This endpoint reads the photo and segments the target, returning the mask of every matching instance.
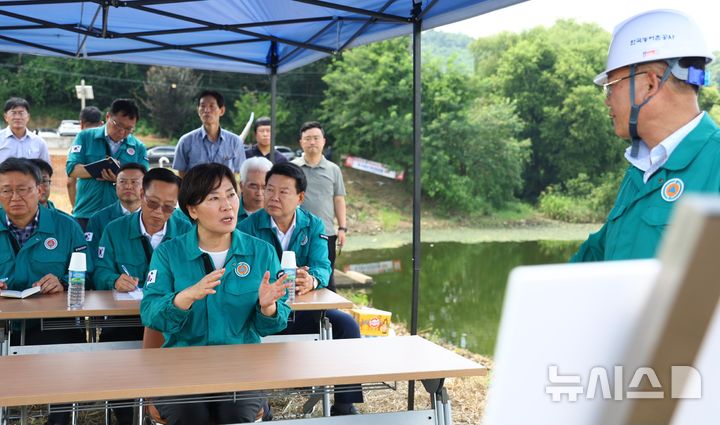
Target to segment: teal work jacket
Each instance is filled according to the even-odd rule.
[[[144,325],[162,332],[165,338],[164,347],[259,343],[262,336],[274,334],[286,328],[290,307],[285,303],[286,295],[278,301],[276,314],[271,317],[262,315],[258,300],[258,289],[265,272],[269,270],[272,284],[281,269],[271,245],[238,231],[233,231],[231,244],[226,259],[225,266],[226,270],[215,293],[195,302],[187,311],[174,307],[173,300],[179,292],[197,283],[207,274],[203,259],[203,254],[198,245],[197,226],[190,231],[158,246],[152,258],[141,304],[141,317]]]
[[[239,227],[240,222],[241,222],[246,219],[249,215],[244,208],[242,197],[241,195],[240,197],[240,202],[238,212],[237,222]]]
[[[317,288],[327,287],[331,270],[331,264],[328,257],[328,242],[327,237],[324,233],[324,225],[321,219],[304,210],[296,208],[296,226],[288,246],[288,251],[294,251],[296,255],[296,262],[298,267],[308,266],[310,274],[316,278],[318,282]],[[275,231],[271,225],[271,218],[265,209],[261,209],[248,217],[236,226],[239,230],[269,243],[274,247],[278,260],[282,255],[282,247]]]
[[[107,226],[99,243],[96,254],[96,264],[93,280],[96,290],[113,290],[115,282],[123,272],[122,265],[126,268],[132,277],[139,278],[138,286],[144,287],[149,265],[154,250],[146,236],[142,235],[139,222],[141,211],[136,212],[114,220]],[[161,244],[189,231],[193,228],[188,222],[171,215],[167,223],[166,233]]]
[[[67,273],[70,259],[72,252],[86,252],[86,263],[88,271],[92,271],[93,262],[91,256],[87,254],[86,242],[79,224],[68,215],[39,206],[38,226],[35,232],[19,249],[16,254],[13,244],[15,237],[7,226],[7,215],[0,207],[0,281],[4,281],[10,290],[23,290],[29,288],[42,277],[48,274],[54,274],[65,286],[67,282]]]
[[[114,157],[121,165],[130,162],[136,162],[149,167],[145,145],[132,135],[128,136],[115,154],[111,154],[111,150],[105,137],[105,126],[87,129],[80,132],[70,148],[66,164],[66,170],[69,175],[77,164],[87,164],[104,159],[108,156]],[[77,183],[76,202],[72,213],[75,217],[88,219],[95,213],[118,200],[113,182],[96,180],[91,178],[80,178]]]
[[[570,261],[577,262],[651,258],[655,256],[662,237],[671,218],[673,209],[677,201],[688,193],[712,193],[717,194],[720,190],[720,129],[706,114],[695,129],[690,132],[676,148],[663,166],[644,184],[642,171],[631,165],[627,170],[623,180],[614,206],[605,224],[598,232],[591,234]]]
[[[86,227],[85,236],[86,240],[88,243],[88,250],[93,256],[97,256],[97,249],[104,230],[111,221],[124,216],[124,215],[119,199],[113,203],[97,212],[91,216]]]

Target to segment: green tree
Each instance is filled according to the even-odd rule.
[[[184,68],[164,67],[153,66],[148,71],[144,85],[145,97],[141,98],[143,105],[148,109],[156,130],[160,135],[178,138],[186,132],[198,126],[196,115],[195,101],[201,77],[196,75],[192,70]]]
[[[623,153],[628,144],[615,137],[612,122],[608,118],[602,94],[594,85],[579,85],[572,88],[560,105],[548,106],[544,109],[544,120],[538,127],[540,131],[540,138],[543,142],[543,151],[537,152],[538,158],[544,165],[543,169],[546,180],[553,183],[564,182],[581,174],[599,176],[608,171],[615,171],[624,166]]]
[[[422,179],[424,194],[450,210],[487,212],[510,200],[522,184],[521,175],[529,150],[529,143],[518,142],[522,124],[515,114],[513,105],[509,101],[477,102],[478,92],[474,79],[452,63],[427,57],[423,65],[423,172]],[[349,51],[332,63],[324,80],[328,85],[322,105],[328,132],[337,139],[335,146],[339,151],[360,156],[409,170],[412,163],[412,66],[409,48],[409,39],[405,37],[378,43]]]
[[[494,47],[496,51],[505,48],[499,58],[490,55],[478,56],[476,67],[484,78],[482,87],[491,90],[492,95],[513,99],[519,116],[525,124],[521,138],[529,138],[532,144],[532,158],[525,174],[524,197],[534,200],[545,187],[583,172],[593,176],[600,176],[596,171],[614,169],[621,145],[609,130],[608,115],[592,79],[603,67],[610,35],[595,24],[579,24],[572,21],[560,20],[551,28],[537,27],[521,34],[516,38],[507,34],[501,34],[490,40],[476,43],[474,50],[477,55],[483,45]],[[595,148],[610,150],[599,155]]]
[[[270,93],[262,92],[247,91],[235,101],[234,107],[235,111],[232,121],[233,131],[239,133],[243,130],[252,112],[254,114],[255,119],[265,116],[270,116],[271,108],[271,98]],[[283,108],[283,99],[277,98],[276,126],[279,128],[286,127],[286,123],[289,113],[287,109]],[[244,142],[248,144],[254,143],[253,133],[251,128],[247,138]],[[276,144],[281,144],[278,139],[276,134]]]

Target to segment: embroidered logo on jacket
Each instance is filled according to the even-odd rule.
[[[673,202],[677,200],[682,194],[684,190],[684,182],[678,178],[674,178],[669,180],[662,186],[661,191],[661,195],[663,199],[668,202]]]
[[[235,268],[235,272],[238,277],[243,277],[247,276],[250,272],[251,269],[248,263],[244,262],[240,262]]]
[[[54,250],[58,246],[58,242],[57,239],[50,237],[44,241],[44,245],[46,249],[50,250]]]

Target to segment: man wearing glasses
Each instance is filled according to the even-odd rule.
[[[4,129],[0,131],[0,163],[10,157],[21,158],[39,158],[50,163],[50,158],[46,142],[39,136],[29,131],[27,125],[30,119],[29,106],[28,102],[24,99],[17,97],[12,97],[5,102],[4,109],[4,119],[8,126]]]
[[[303,150],[303,155],[291,161],[301,167],[307,179],[308,185],[302,208],[322,219],[325,227],[324,231],[328,238],[328,251],[331,264],[331,272],[328,285],[329,290],[335,291],[334,275],[334,268],[336,256],[336,246],[342,249],[345,243],[347,228],[346,216],[345,189],[342,173],[339,167],[325,158],[323,152],[326,142],[324,131],[320,123],[315,121],[305,123],[301,126],[299,143]],[[334,220],[337,220],[337,232],[335,229]]]
[[[118,218],[131,214],[140,209],[141,205],[142,182],[147,170],[144,165],[138,163],[130,162],[121,166],[117,175],[117,179],[115,189],[118,200],[94,214],[89,219],[85,233],[85,237],[88,243],[89,252],[96,256],[99,241],[103,234],[104,230],[110,222]]]
[[[40,191],[39,198],[39,204],[43,207],[66,214],[65,212],[57,209],[52,201],[49,200],[51,192],[51,188],[53,172],[52,165],[43,160],[38,158],[33,158],[28,160],[39,169],[41,176],[41,182],[38,187]]]
[[[698,109],[698,90],[710,80],[704,69],[714,58],[707,46],[700,30],[691,18],[680,12],[671,10],[655,10],[640,14],[623,22],[615,29],[608,54],[606,70],[595,78],[595,83],[603,87],[616,134],[632,142],[625,155],[630,164],[623,179],[614,207],[600,231],[590,235],[571,261],[597,261],[654,257],[676,201],[687,193],[718,193],[720,189],[720,130],[707,113]]]
[[[132,99],[116,99],[112,104],[109,111],[106,115],[106,125],[82,131],[78,134],[69,151],[66,167],[69,177],[78,178],[76,201],[73,211],[74,216],[84,230],[90,217],[95,213],[117,200],[114,186],[117,177],[112,171],[103,170],[101,179],[93,179],[85,169],[85,165],[109,157],[115,158],[121,165],[130,162],[136,162],[149,167],[145,145],[132,135],[139,117],[139,109]]]
[[[154,168],[147,172],[142,179],[141,210],[112,221],[103,233],[95,256],[96,266],[93,276],[96,290],[115,290],[119,292],[130,292],[144,287],[152,254],[159,244],[172,239],[189,231],[192,227],[189,221],[180,218],[174,214],[178,199],[180,180],[171,170],[163,168]],[[143,327],[103,329],[100,337],[101,341],[141,340],[143,335]],[[133,408],[121,408],[114,411],[120,425],[129,425],[133,423]]]

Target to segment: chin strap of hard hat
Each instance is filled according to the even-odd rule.
[[[636,64],[630,65],[630,96],[631,108],[629,120],[629,131],[632,143],[630,156],[636,158],[639,152],[639,146],[641,139],[637,130],[638,119],[640,108],[649,102],[653,96],[650,96],[639,104],[635,104],[635,86]],[[658,90],[659,90],[671,74],[671,69],[679,60],[678,58],[667,61],[669,65],[665,70],[660,80]]]

